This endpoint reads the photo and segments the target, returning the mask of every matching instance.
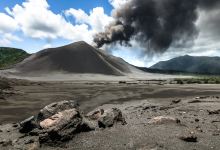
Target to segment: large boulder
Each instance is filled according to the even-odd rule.
[[[77,108],[76,109],[80,108],[79,107],[79,106],[77,102],[72,100],[67,101],[67,100],[63,101],[62,101],[50,104],[51,105],[48,105],[42,109],[40,111],[38,115],[37,116],[37,122],[40,122],[56,114],[65,110]]]
[[[78,109],[69,109],[67,110],[66,110],[59,112],[56,114],[40,122],[40,127],[44,130],[44,134],[41,134],[40,137],[40,142],[57,141],[64,141],[70,139],[71,139],[74,134],[75,133],[80,132],[79,130],[81,127],[83,118],[77,110]]]
[[[125,120],[120,109],[114,108],[108,109],[106,110],[102,109],[92,112],[88,116],[84,116],[83,112],[80,111],[79,106],[76,101],[65,101],[58,102],[54,103],[48,105],[42,109],[40,111],[37,116],[33,116],[25,120],[20,123],[20,133],[27,133],[27,135],[39,137],[39,144],[46,143],[52,144],[62,142],[71,139],[76,133],[89,131],[94,130],[98,128],[102,128],[111,127],[118,122],[121,122],[122,124],[126,124]]]

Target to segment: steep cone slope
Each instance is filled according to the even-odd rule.
[[[100,51],[91,46],[84,42],[77,42],[66,46],[55,48],[46,49],[34,54],[16,66],[15,69],[21,73],[30,74],[42,74],[58,72],[73,73],[90,73],[110,75],[122,75],[125,73],[130,73],[131,65],[130,65],[121,59],[111,56]]]

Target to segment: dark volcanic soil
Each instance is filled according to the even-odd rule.
[[[143,101],[130,102],[119,105],[104,105],[102,108],[116,107],[121,109],[128,124],[125,126],[119,125],[115,127],[98,131],[86,133],[78,134],[75,138],[65,145],[68,149],[77,149],[84,150],[88,149],[123,150],[127,149],[136,150],[207,150],[219,150],[220,146],[220,114],[210,113],[212,111],[220,113],[220,101],[218,97],[206,97],[199,100],[201,102],[191,103],[196,99],[183,99],[178,103],[174,103],[170,100],[162,101],[162,102],[151,99]],[[169,121],[150,123],[153,118],[158,116],[171,117],[179,119],[180,123]],[[194,142],[191,137],[196,138]]]
[[[100,106],[102,108],[111,108],[115,107],[121,110],[127,122],[127,125],[118,124],[114,127],[76,134],[72,140],[55,147],[45,145],[41,145],[40,149],[57,149],[61,150],[66,149],[74,149],[85,150],[89,149],[96,150],[122,150],[126,149],[137,150],[183,150],[187,149],[192,150],[219,150],[220,146],[220,93],[220,85],[169,85],[147,84],[135,82],[131,83],[105,82],[32,82],[24,81],[16,82],[11,83],[12,88],[8,90],[14,94],[6,95],[4,100],[0,100],[0,119],[1,123],[10,123],[20,121],[30,116],[38,113],[40,109],[49,104],[56,101],[68,100],[72,99],[78,101],[83,111],[88,112]],[[30,139],[36,137],[26,137],[8,129],[7,124],[0,127],[0,143],[10,137],[18,137],[17,141],[13,141],[6,146],[0,145],[0,149],[8,149],[13,143],[26,142],[26,147],[35,148],[39,146],[32,143]],[[161,123],[152,123],[152,119],[159,116],[171,117],[178,119],[180,123],[174,122],[169,120]]]
[[[95,108],[104,104],[111,103],[122,103],[126,101],[145,100],[151,99],[156,102],[160,102],[170,100],[177,98],[188,98],[190,99],[199,96],[205,95],[212,96],[220,94],[220,86],[218,85],[176,85],[164,85],[137,83],[132,83],[120,84],[117,82],[83,82],[79,83],[75,82],[31,82],[19,80],[14,82],[18,84],[12,84],[13,90],[7,93],[12,93],[4,97],[4,100],[0,100],[0,122],[3,123],[17,122],[30,116],[37,113],[41,108],[53,102],[72,99],[78,101],[84,111],[88,112]],[[11,83],[14,80],[10,79]]]

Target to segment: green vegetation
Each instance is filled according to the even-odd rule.
[[[177,84],[220,84],[220,76],[206,76],[202,77],[192,78],[178,79],[174,79],[172,83]]]
[[[200,56],[202,57],[197,56],[193,56],[185,55],[186,56],[177,57],[167,61],[162,61],[150,67],[151,70],[156,70],[157,72],[166,73],[170,74],[170,73],[174,74],[185,73],[201,75],[201,74],[206,75],[220,75],[220,57],[212,57]]]
[[[0,69],[6,69],[11,67],[16,64],[20,62],[29,56],[29,54],[24,51],[20,49],[11,48],[1,47],[0,48]]]

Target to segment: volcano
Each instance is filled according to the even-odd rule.
[[[34,54],[29,57],[22,62],[16,65],[15,69],[19,72],[23,74],[33,74],[35,75],[40,74],[44,74],[60,72],[65,73],[81,73],[79,74],[88,73],[96,74],[113,75],[120,76],[131,72],[135,68],[129,64],[122,59],[108,54],[101,50],[97,49],[82,41],[60,47],[54,48],[45,49]]]

